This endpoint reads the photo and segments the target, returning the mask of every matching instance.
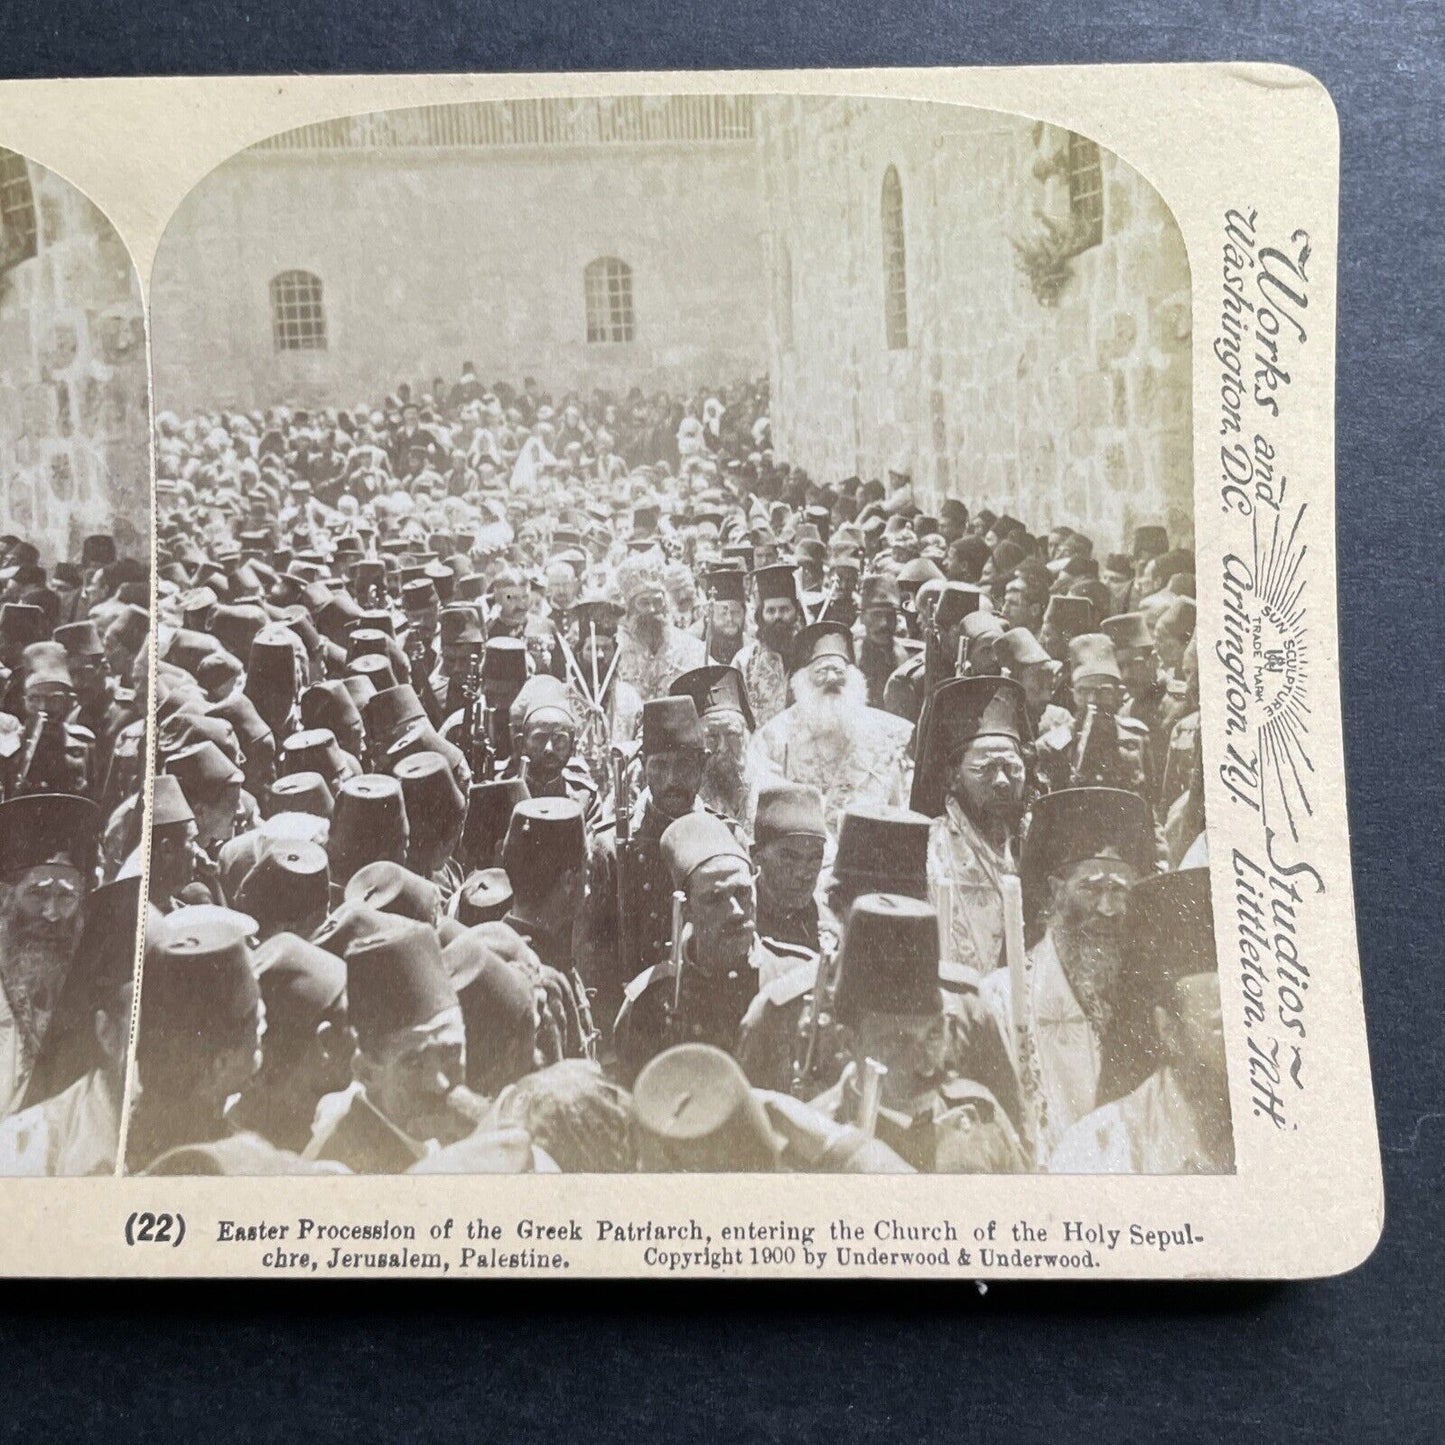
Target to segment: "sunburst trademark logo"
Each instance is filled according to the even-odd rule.
[[[1263,770],[1265,815],[1272,822],[1270,803],[1274,803],[1293,837],[1298,840],[1300,819],[1312,813],[1310,786],[1314,767],[1307,744],[1309,733],[1309,659],[1305,559],[1308,548],[1299,540],[1306,507],[1302,505],[1288,524],[1278,509],[1262,516],[1256,511],[1254,522],[1254,602],[1249,652],[1260,761]]]

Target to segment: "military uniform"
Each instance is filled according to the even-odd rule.
[[[816,972],[817,956],[802,948],[755,937],[746,967],[715,976],[684,960],[679,1006],[673,1007],[677,979],[670,959],[643,971],[627,985],[613,1034],[622,1073],[632,1077],[649,1058],[675,1042],[706,1042],[734,1053],[741,1025],[760,989],[774,986],[800,969]]]
[[[835,1086],[847,1062],[845,1043],[826,1004],[822,1024],[812,1033],[820,961],[816,958],[798,965],[761,988],[742,1022],[736,1054],[751,1082],[755,1085],[811,1099]],[[1024,1119],[1017,1078],[1005,1039],[981,996],[978,977],[969,970],[948,967],[941,975],[943,1010],[949,1015],[947,1056],[954,1074],[977,1082],[1002,1109],[1012,1128],[1023,1129]]]
[[[910,651],[901,641],[895,640],[881,647],[866,638],[859,644],[858,665],[866,680],[869,706],[894,711],[889,705],[887,691],[891,679],[907,666],[912,659]]]
[[[925,693],[925,659],[920,651],[908,657],[889,675],[884,686],[882,708],[912,724],[917,724],[922,712]]]
[[[875,1127],[877,1139],[920,1173],[1006,1174],[1028,1172],[1027,1155],[1008,1116],[988,1088],[956,1074],[910,1103],[906,1111],[880,1104]],[[860,1092],[852,1076],[824,1098],[813,1103],[839,1123],[857,1124]]]

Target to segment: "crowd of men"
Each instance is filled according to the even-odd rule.
[[[73,1175],[112,1172],[115,1168],[131,1021],[142,869],[142,809],[139,797],[145,766],[151,582],[148,562],[120,555],[114,537],[97,533],[81,540],[77,556],[48,565],[36,544],[14,535],[0,536],[0,1175]]]
[[[763,385],[693,398],[576,396],[481,382],[469,365],[458,381],[348,410],[283,408],[158,418],[157,752],[147,935],[127,1167],[159,1173],[728,1170],[1223,1172],[1234,1167],[1205,851],[1191,553],[1144,525],[1116,552],[1064,524],[1042,532],[953,496],[931,511],[906,477],[817,481],[772,453]]]

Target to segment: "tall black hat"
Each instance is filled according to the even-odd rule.
[[[943,814],[950,765],[965,744],[978,736],[1008,737],[1021,746],[1032,739],[1024,689],[1017,681],[997,676],[983,675],[949,679],[940,685],[929,700],[919,727],[918,753],[910,800],[911,809],[932,818]]]
[[[1021,857],[1020,871],[1025,925],[1031,938],[1041,933],[1040,917],[1049,900],[1049,879],[1074,864],[1114,851],[1143,879],[1154,871],[1156,857],[1155,836],[1149,806],[1138,794],[1115,788],[1088,787],[1063,789],[1042,796],[1035,802]]]
[[[674,680],[669,690],[671,695],[691,697],[700,718],[713,709],[727,709],[740,713],[749,731],[754,730],[756,725],[747,694],[746,683],[738,668],[726,665],[707,665],[683,673]]]

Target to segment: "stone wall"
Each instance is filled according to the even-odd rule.
[[[1013,246],[1041,232],[1039,212],[1062,223],[1069,211],[1068,178],[1053,159],[1068,145],[1067,133],[1018,117],[952,106],[854,99],[776,99],[758,105],[771,280],[773,427],[776,450],[822,480],[910,471],[920,494],[934,501],[948,494],[1015,514],[1036,529],[1056,520],[1084,528],[1108,551],[1139,521],[1166,521],[1173,536],[1192,537],[1190,277],[1183,241],[1165,204],[1145,180],[1111,153],[1102,152],[1103,241],[1073,258],[1053,305],[1036,297]],[[891,351],[885,343],[881,186],[890,164],[902,180],[909,346]]]
[[[0,529],[34,540],[48,565],[78,554],[79,539],[93,532],[113,531],[123,552],[144,558],[150,551],[149,397],[144,322],[138,280],[129,254],[108,220],[79,190],[33,162],[28,166],[35,207],[38,253],[0,273]]]
[[[455,379],[463,361],[472,359],[484,380],[532,375],[556,395],[572,387],[695,387],[762,375],[767,365],[767,301],[754,144],[738,141],[598,146],[250,151],[224,164],[193,191],[167,229],[153,269],[152,300],[157,408],[179,410],[292,402],[339,405],[378,400],[402,381],[427,389],[434,375]],[[273,341],[268,282],[288,268],[309,271],[322,280],[328,335],[326,350],[277,351]],[[630,343],[587,344],[583,268],[601,255],[618,257],[632,266],[636,338]]]

